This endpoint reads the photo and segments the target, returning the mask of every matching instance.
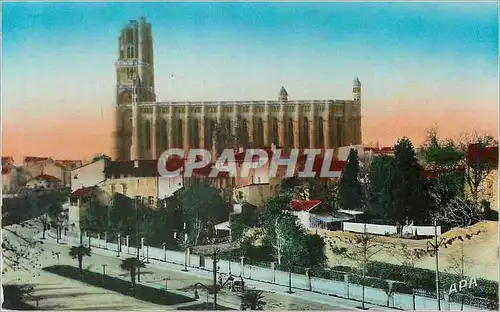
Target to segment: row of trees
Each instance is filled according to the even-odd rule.
[[[487,159],[472,159],[466,154],[470,144],[477,144],[479,150],[491,144],[494,139],[476,135],[460,143],[449,140],[440,141],[435,130],[429,132],[428,138],[421,150],[421,159],[418,158],[412,142],[407,138],[400,139],[395,146],[394,156],[382,155],[362,160],[358,155],[356,150],[351,150],[341,179],[338,184],[338,191],[336,195],[337,207],[341,208],[365,211],[366,217],[387,223],[404,223],[410,220],[418,224],[430,224],[430,219],[438,215],[442,221],[450,221],[449,226],[467,226],[479,220],[487,205],[487,199],[481,186],[496,165]],[[434,173],[430,176],[424,176],[424,168]],[[464,209],[470,211],[464,214]]]
[[[213,241],[215,234],[214,225],[226,220],[231,208],[223,199],[217,189],[199,180],[191,186],[182,189],[173,196],[166,199],[160,200],[156,203],[157,207],[152,207],[148,203],[134,200],[120,194],[115,195],[111,204],[107,206],[93,196],[89,198],[80,221],[80,225],[83,230],[95,233],[107,232],[110,238],[116,237],[118,233],[122,235],[130,235],[131,244],[135,244],[137,234],[147,240],[148,244],[159,245],[166,243],[170,246],[177,246],[183,238],[183,234],[188,234],[188,243],[194,245]]]

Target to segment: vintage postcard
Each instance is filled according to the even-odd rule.
[[[2,2],[2,309],[14,310],[499,310],[499,275],[498,200],[499,2]]]

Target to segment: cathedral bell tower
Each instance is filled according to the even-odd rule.
[[[132,160],[131,149],[133,142],[136,146],[140,146],[140,136],[139,129],[132,129],[129,120],[132,119],[136,121],[136,126],[140,125],[140,120],[139,111],[136,106],[135,116],[132,116],[133,110],[131,106],[134,101],[134,86],[136,89],[137,103],[142,102],[155,102],[156,98],[154,88],[154,70],[152,29],[151,24],[147,23],[145,18],[141,17],[139,21],[131,20],[121,31],[118,41],[118,59],[115,64],[116,74],[116,98],[114,110],[114,123],[112,137],[113,144],[112,155],[112,160]],[[141,155],[133,155],[137,158]]]
[[[353,89],[352,94],[353,92],[353,100],[357,102],[360,102],[361,100],[361,84],[359,78],[356,77],[353,82]]]

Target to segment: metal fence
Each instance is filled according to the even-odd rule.
[[[291,275],[292,288],[304,290],[322,294],[360,301],[364,298],[365,303],[406,310],[437,310],[437,301],[435,297],[431,297],[420,293],[408,294],[399,293],[372,287],[365,286],[363,295],[363,286],[359,284],[359,277],[354,279],[355,274],[344,274],[343,278],[329,279],[312,276],[311,272],[306,270],[301,274],[288,272],[276,269],[273,263],[269,263],[268,267],[252,265],[245,263],[245,259],[241,257],[240,261],[218,259],[217,266],[220,273],[257,281],[283,286],[289,286],[289,279]],[[212,272],[213,257],[191,254],[189,247],[184,252],[169,250],[167,245],[162,248],[149,247],[143,238],[139,247],[139,256],[146,261],[153,260],[180,265],[189,268],[195,268]],[[129,236],[121,237],[114,242],[104,240],[106,235],[82,233],[82,241],[84,245],[114,251],[118,254],[135,256],[137,252],[136,248],[129,245]],[[470,299],[465,302],[463,310],[476,310],[480,308],[487,309],[490,307],[485,303],[478,305],[478,299]],[[461,303],[445,300],[440,304],[447,310],[461,310]],[[66,236],[62,239],[79,245],[80,234]]]

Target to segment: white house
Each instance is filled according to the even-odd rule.
[[[29,188],[35,189],[36,188],[56,188],[62,186],[62,181],[58,178],[48,174],[41,174],[31,179],[26,182],[26,187]]]
[[[79,189],[94,186],[102,182],[106,179],[104,170],[106,166],[110,159],[106,157],[101,157],[93,161],[77,168],[76,168],[71,171],[71,188],[72,192],[73,192]]]

